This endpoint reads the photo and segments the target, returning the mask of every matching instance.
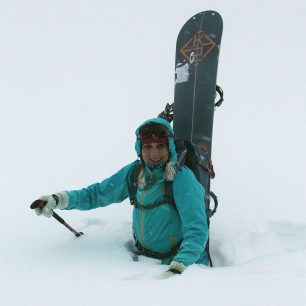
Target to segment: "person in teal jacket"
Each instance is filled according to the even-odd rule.
[[[173,131],[169,122],[161,118],[156,118],[145,121],[136,131],[136,138],[135,148],[139,159],[135,162],[129,164],[110,177],[100,182],[79,190],[65,191],[39,198],[47,203],[43,208],[36,208],[37,215],[43,215],[47,217],[51,217],[55,208],[69,210],[75,209],[82,210],[89,210],[107,206],[113,203],[119,203],[130,197],[131,175],[132,171],[135,167],[139,168],[138,172],[137,187],[133,213],[133,233],[138,254],[161,259],[163,264],[169,264],[168,275],[181,274],[187,266],[196,263],[208,265],[208,257],[205,251],[205,246],[208,240],[208,228],[204,203],[205,190],[188,167],[183,165],[180,169],[176,170],[177,155],[173,137]],[[173,194],[175,205],[164,203],[166,182],[172,182]]]

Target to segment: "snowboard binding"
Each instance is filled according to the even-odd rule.
[[[173,111],[174,103],[171,104],[167,103],[165,109],[157,116],[160,118],[162,118],[166,120],[170,123],[173,121]],[[214,105],[216,107],[220,107],[222,104],[224,100],[224,93],[221,87],[217,85],[216,86],[216,97],[219,96],[218,102],[217,100]]]

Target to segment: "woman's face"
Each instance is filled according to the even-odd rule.
[[[142,157],[145,163],[148,163],[153,165],[157,165],[167,163],[169,156],[168,146],[166,144],[160,143],[150,143],[148,144],[144,144],[142,147]]]

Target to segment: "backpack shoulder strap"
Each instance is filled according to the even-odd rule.
[[[165,192],[164,201],[168,203],[177,211],[177,208],[175,202],[173,191],[173,181],[168,181],[164,183]]]
[[[133,205],[137,202],[136,197],[136,195],[138,187],[138,178],[141,168],[141,162],[140,164],[139,160],[136,160],[133,165],[128,175],[128,187],[129,197],[131,205]]]
[[[136,207],[142,206],[137,203],[136,193],[137,195],[138,183],[138,177],[141,170],[141,164],[138,160],[136,161],[135,161],[128,175],[128,188],[130,203]],[[151,209],[161,205],[165,203],[169,203],[176,211],[177,209],[174,198],[173,191],[173,183],[174,182],[170,181],[164,183],[165,194],[163,200],[143,208],[147,209]]]

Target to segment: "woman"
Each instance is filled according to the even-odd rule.
[[[208,258],[204,249],[208,239],[208,229],[204,204],[205,190],[188,167],[183,165],[177,172],[175,165],[177,158],[173,136],[173,131],[170,125],[165,119],[156,118],[145,121],[136,131],[137,138],[135,147],[139,160],[126,166],[115,174],[99,183],[94,184],[80,190],[65,191],[39,198],[47,203],[43,208],[36,208],[36,214],[51,217],[55,208],[69,210],[73,209],[88,210],[121,202],[129,197],[134,205],[133,216],[133,232],[138,254],[161,259],[163,264],[169,264],[168,275],[181,274],[187,266],[196,263],[208,265]],[[171,185],[175,203],[171,203],[164,190]],[[134,174],[138,173],[136,183],[131,181]],[[134,187],[135,193],[131,192]]]

